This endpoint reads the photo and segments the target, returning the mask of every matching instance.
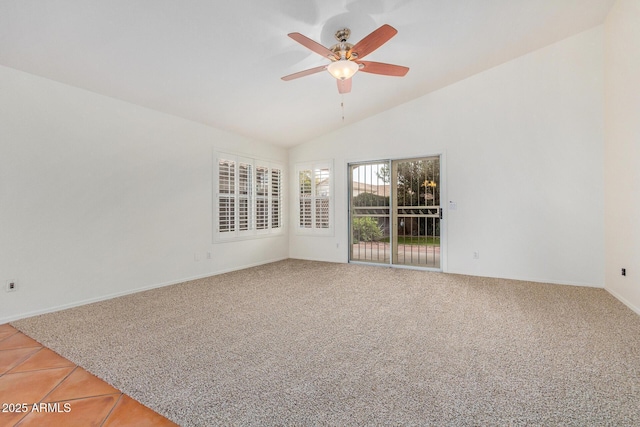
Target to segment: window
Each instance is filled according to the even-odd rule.
[[[252,182],[252,165],[241,161],[238,165],[238,227],[240,231],[251,230],[251,204]]]
[[[272,168],[271,171],[271,227],[273,229],[277,229],[282,227],[281,211],[282,199],[282,193],[281,189],[282,185],[282,173],[281,169],[277,168]]]
[[[219,183],[218,202],[219,224],[219,232],[227,232],[235,230],[235,162],[230,160],[221,160],[219,163]]]
[[[333,221],[332,216],[333,204],[332,199],[333,195],[332,186],[332,169],[330,164],[309,164],[305,165],[299,165],[296,170],[298,179],[298,198],[297,203],[299,207],[298,211],[297,228],[300,233],[320,234],[331,234],[333,231]]]
[[[260,165],[256,170],[256,228],[260,230],[268,229],[269,223],[269,182],[269,168]]]
[[[218,241],[222,240],[246,237],[277,232],[283,230],[282,211],[282,168],[269,162],[230,155],[216,153],[214,177],[217,177],[214,212],[214,240]]]

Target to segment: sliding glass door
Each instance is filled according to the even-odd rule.
[[[371,163],[362,163],[350,165],[350,195],[351,200],[350,213],[350,227],[351,231],[350,260],[380,263],[389,263],[391,259],[391,249],[390,245],[391,229],[390,203],[391,197],[391,186],[389,180],[389,162],[375,162]]]
[[[421,159],[399,160],[392,162],[392,173],[395,191],[395,195],[393,199],[393,223],[395,233],[392,240],[394,249],[392,263],[397,264],[419,266],[440,269],[440,221],[441,217],[440,196],[440,173],[439,156]]]
[[[441,269],[440,232],[441,209],[440,204],[440,157],[426,157],[422,158],[349,164],[350,187],[350,261],[413,266],[437,269]]]

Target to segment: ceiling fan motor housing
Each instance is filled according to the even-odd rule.
[[[335,37],[337,41],[338,39],[338,43],[334,45],[329,49],[337,55],[341,59],[352,59],[350,54],[348,57],[347,55],[351,50],[354,45],[346,42],[350,36],[351,32],[349,28],[344,28],[337,31],[336,30]],[[353,60],[358,56],[353,55]]]
[[[353,44],[352,44],[344,42],[343,43],[339,43],[333,46],[329,49],[341,58],[348,59],[352,59],[352,56],[354,60],[357,56],[358,55],[351,55],[347,56],[347,55],[353,46]]]

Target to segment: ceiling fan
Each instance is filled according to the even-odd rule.
[[[326,70],[337,80],[339,94],[351,92],[353,74],[359,71],[375,74],[401,77],[407,74],[410,68],[397,65],[361,60],[384,44],[396,34],[398,30],[386,24],[378,28],[354,45],[347,42],[351,32],[348,28],[341,29],[336,32],[335,37],[338,41],[333,47],[327,48],[303,35],[296,32],[287,35],[294,40],[316,53],[331,60],[330,64],[317,67],[295,73],[282,77],[282,80],[287,81],[313,74]]]

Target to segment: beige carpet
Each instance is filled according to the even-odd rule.
[[[509,425],[640,426],[640,317],[602,290],[356,265],[289,260],[172,286],[15,322],[14,326],[183,426],[244,425]]]

